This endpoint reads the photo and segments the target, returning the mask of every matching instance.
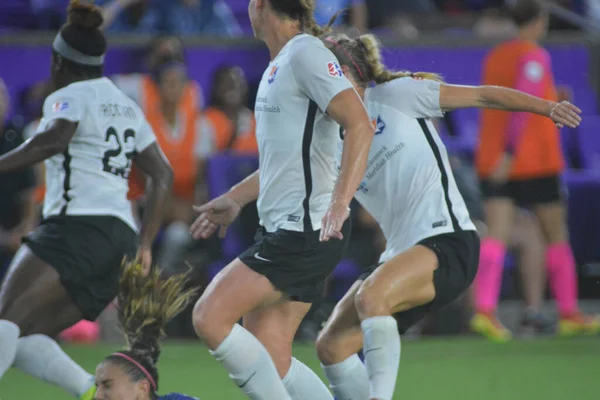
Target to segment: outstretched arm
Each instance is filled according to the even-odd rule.
[[[463,108],[477,107],[478,108],[487,108],[517,112],[527,112],[542,115],[550,118],[552,113],[561,104],[574,112],[566,114],[565,118],[569,123],[566,125],[574,127],[579,124],[580,118],[577,114],[581,111],[578,108],[566,102],[559,103],[530,95],[521,91],[503,87],[493,86],[466,86],[442,84],[440,90],[440,106],[443,110],[448,111]]]
[[[44,131],[35,135],[20,146],[0,157],[0,173],[3,173],[23,168],[32,166],[51,157],[64,151],[74,135],[79,123],[69,121],[62,119],[55,119],[49,123],[48,128]]]

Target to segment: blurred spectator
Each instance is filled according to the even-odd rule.
[[[197,193],[197,184],[204,182],[204,161],[212,149],[206,144],[210,141],[202,140],[197,99],[189,94],[187,67],[182,61],[167,58],[158,64],[153,74],[154,82],[147,80],[144,86],[143,107],[147,119],[154,131],[158,142],[174,169],[174,180],[172,196],[166,210],[164,240],[159,265],[167,267],[178,266],[182,253],[192,241],[188,231],[188,226],[192,219],[192,205],[200,198],[204,199],[206,195]],[[144,192],[146,178],[135,168],[130,177],[130,190],[129,197],[134,200],[140,199]]]
[[[490,10],[484,13],[475,23],[473,27],[473,31],[477,36],[485,38],[504,38],[514,36],[517,34],[517,29],[510,19],[498,10]]]
[[[103,7],[104,22],[102,28],[110,33],[126,33],[149,34],[158,32],[159,16],[158,11],[151,0],[96,0],[95,4]]]
[[[368,24],[371,28],[389,26],[394,29],[397,22],[404,24],[399,30],[401,32],[405,31],[407,26],[409,26],[408,37],[414,37],[416,29],[412,23],[406,18],[406,14],[431,14],[439,11],[432,0],[406,1],[396,1],[366,0],[369,20]]]
[[[160,30],[169,34],[181,36],[187,36],[202,35],[224,37],[233,37],[242,36],[243,32],[229,6],[222,0],[171,0],[158,3],[161,19]]]
[[[367,31],[368,15],[367,6],[365,0],[316,0],[314,16],[319,25],[326,25],[337,12],[344,10],[344,11],[337,19],[334,26],[338,27],[346,24],[362,32]]]
[[[207,141],[206,146],[210,147],[212,152],[231,152],[241,154],[253,154],[258,155],[258,147],[255,134],[256,123],[253,112],[246,105],[248,101],[248,85],[242,69],[234,66],[221,66],[214,71],[212,81],[212,87],[209,106],[203,113],[201,122],[202,138]],[[253,202],[242,209],[239,219],[241,226],[241,234],[251,242],[258,227],[259,220],[257,210]],[[207,193],[207,189],[199,186],[200,192]]]
[[[0,281],[2,278],[5,270],[12,257],[21,244],[21,237],[35,227],[37,219],[33,194],[33,190],[35,186],[35,177],[33,169],[24,169],[18,171],[0,174],[0,220]],[[22,130],[18,125],[6,120],[8,113],[10,100],[4,81],[0,79],[0,154],[8,153],[23,143]]]
[[[140,73],[116,75],[111,78],[115,84],[128,96],[138,103],[143,110],[155,106],[149,103],[150,99],[148,92],[157,90],[155,79],[151,72],[156,70],[159,63],[166,58],[183,62],[184,60],[184,51],[182,41],[174,36],[157,36],[152,40],[143,57],[143,67],[148,73]],[[201,89],[192,81],[187,81],[184,98],[191,98],[195,103],[196,109],[201,109],[203,103]]]
[[[204,140],[210,140],[215,151],[234,151],[240,153],[247,153],[258,154],[258,149],[255,134],[256,123],[252,111],[246,107],[248,92],[248,86],[242,69],[234,66],[225,66],[217,69],[213,75],[213,83],[209,107],[204,111],[202,121],[202,128]]]

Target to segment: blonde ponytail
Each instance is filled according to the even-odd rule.
[[[369,75],[375,83],[379,84],[391,81],[398,78],[409,77],[432,80],[442,82],[443,80],[441,76],[435,73],[423,72],[419,72],[413,73],[409,71],[391,71],[386,68],[381,59],[380,43],[374,35],[370,34],[364,34],[355,39],[364,49],[364,54],[365,60],[369,73]]]

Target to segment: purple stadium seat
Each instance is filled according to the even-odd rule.
[[[342,260],[335,269],[332,274],[332,280],[330,288],[329,297],[332,300],[339,301],[357,279],[363,271],[357,264],[350,260]]]
[[[225,154],[217,155],[209,159],[207,169],[209,195],[211,199],[219,196],[226,192],[233,186],[258,169],[258,160],[257,156],[244,156]],[[226,237],[222,243],[222,247],[223,255],[226,260],[231,260],[239,255],[246,247],[246,243],[242,235],[239,221],[236,221],[229,229]]]
[[[577,134],[578,146],[582,162],[584,168],[600,171],[600,116],[586,116],[578,130]]]
[[[570,239],[576,261],[580,265],[589,262],[600,261],[600,210],[600,204],[598,200],[600,197],[600,170],[591,170],[583,171],[567,170],[563,177],[563,181],[568,189],[568,227]]]

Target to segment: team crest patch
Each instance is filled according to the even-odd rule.
[[[276,75],[278,71],[278,66],[274,65],[271,69],[270,73],[269,74],[268,83],[271,84],[273,83],[276,77]]]
[[[343,77],[344,75],[342,70],[338,64],[337,62],[328,62],[327,66],[329,74],[334,77]]]
[[[376,129],[375,134],[376,135],[383,133],[383,130],[384,132],[386,126],[385,122],[381,119],[381,116],[376,117],[378,118],[372,119],[372,124],[375,129]]]
[[[65,101],[58,101],[53,104],[52,109],[53,112],[58,112],[67,110],[69,107],[69,103]]]

